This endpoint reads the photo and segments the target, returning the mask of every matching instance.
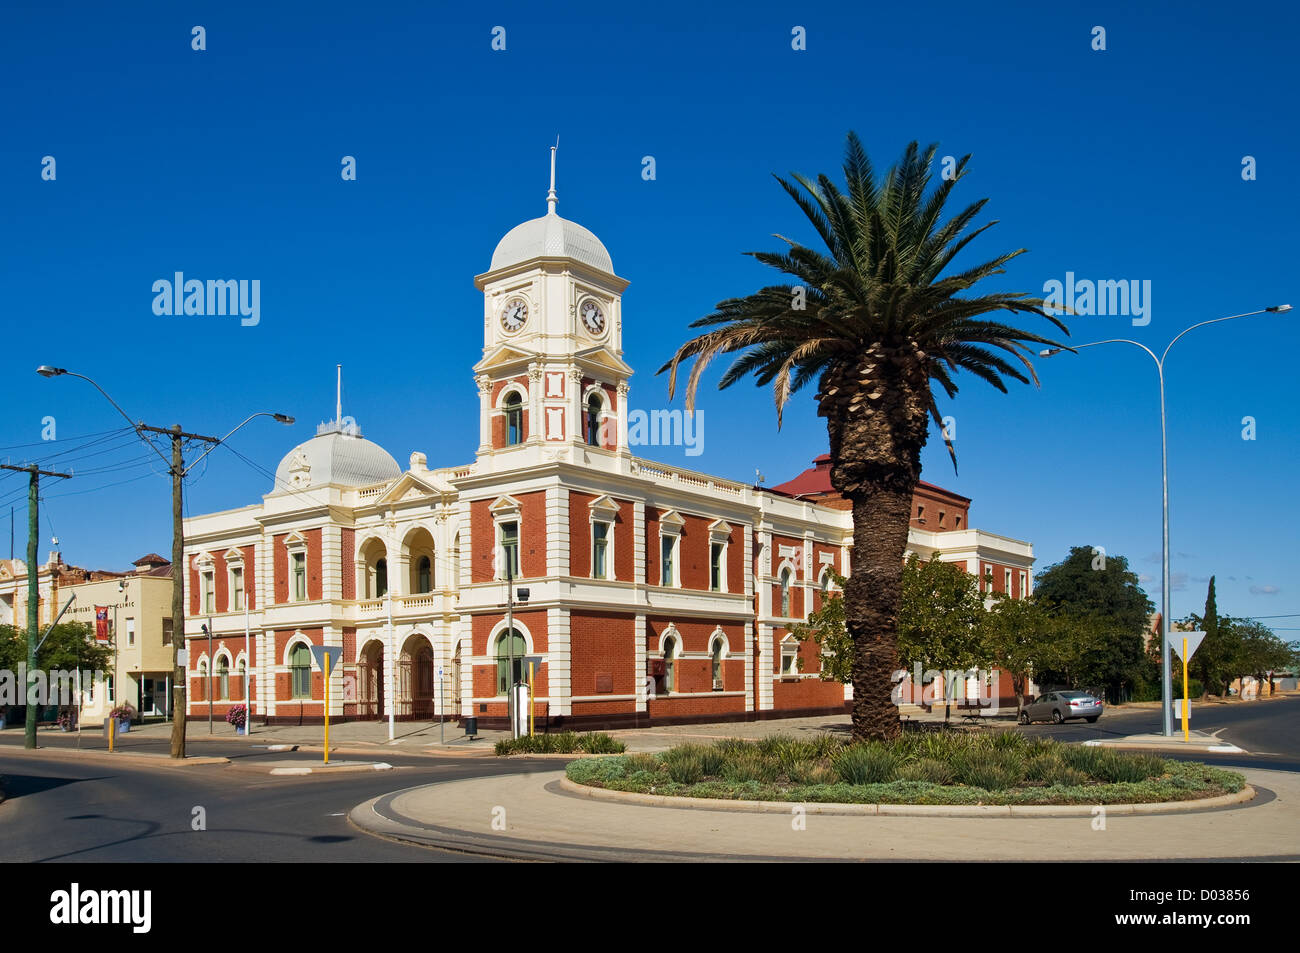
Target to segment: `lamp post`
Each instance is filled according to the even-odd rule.
[[[92,378],[57,367],[43,365],[37,368],[37,373],[44,377],[69,376],[85,380],[97,389],[130,425],[140,439],[162,459],[172,480],[172,511],[173,533],[172,559],[173,683],[171,757],[181,759],[185,758],[186,724],[186,664],[182,664],[182,653],[185,638],[184,575],[184,551],[182,496],[183,478],[202,459],[246,424],[257,417],[267,416],[287,425],[295,423],[292,416],[277,413],[259,412],[248,417],[223,437],[219,438],[184,432],[179,425],[168,428],[153,427],[133,420]],[[212,445],[188,467],[184,465],[182,444],[185,439],[205,442]],[[165,435],[171,440],[170,460],[146,437],[146,433]]]
[[[1160,403],[1162,482],[1162,570],[1161,631],[1162,727],[1163,736],[1173,736],[1171,659],[1170,626],[1170,572],[1166,408],[1164,367],[1171,347],[1182,337],[1191,331],[1207,325],[1265,313],[1284,313],[1291,310],[1289,303],[1249,312],[1203,321],[1186,328],[1172,339],[1159,357],[1147,346],[1131,339],[1111,339],[1078,345],[1068,349],[1074,351],[1106,344],[1130,344],[1146,352],[1155,362],[1158,374]],[[1060,353],[1064,348],[1049,348],[1039,352],[1039,357],[1048,358]]]

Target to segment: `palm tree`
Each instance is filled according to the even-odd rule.
[[[712,328],[682,345],[658,373],[669,372],[669,398],[675,393],[679,364],[693,361],[685,392],[686,408],[692,411],[702,372],[718,354],[740,352],[718,383],[722,389],[752,374],[759,385],[772,384],[779,426],[790,395],[816,380],[818,413],[828,421],[832,485],[852,503],[854,549],[852,571],[844,590],[846,625],[853,644],[853,735],[856,740],[891,738],[899,732],[899,715],[891,700],[892,675],[897,668],[897,624],[910,512],[931,417],[942,428],[932,381],[951,399],[958,391],[952,375],[963,369],[1006,393],[1005,378],[1037,383],[1026,342],[1062,347],[1060,343],[981,316],[1000,310],[1043,316],[1068,335],[1064,324],[1043,309],[1044,301],[1021,293],[962,294],[984,278],[1004,273],[1003,265],[1026,250],[1018,249],[966,270],[945,273],[959,252],[994,221],[966,231],[988,200],[980,200],[944,221],[945,204],[955,184],[965,175],[968,155],[931,191],[929,187],[936,148],[909,144],[900,162],[879,181],[857,135],[849,132],[844,163],[845,192],[827,177],[776,179],[811,222],[827,249],[823,252],[776,235],[790,247],[780,252],[750,252],[754,258],[795,279],[795,284],[771,285],[745,297],[724,300],[691,327]],[[956,469],[956,454],[946,432],[944,438]]]

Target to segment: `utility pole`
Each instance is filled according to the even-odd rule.
[[[257,417],[268,416],[285,425],[292,425],[295,421],[291,415],[259,411],[249,416],[223,437],[219,438],[184,432],[178,424],[168,429],[152,427],[133,420],[92,378],[57,367],[42,364],[36,372],[43,377],[50,378],[65,375],[85,380],[97,389],[116,409],[136,433],[165,463],[172,478],[172,509],[173,531],[172,564],[173,590],[172,608],[173,636],[173,714],[170,757],[181,759],[185,758],[186,706],[186,675],[181,653],[185,644],[183,502],[183,480],[188,471],[245,425]],[[182,442],[187,439],[206,443],[210,445],[188,468],[184,467]],[[171,461],[146,437],[145,432],[168,436],[172,444]]]
[[[0,469],[29,472],[29,534],[27,552],[27,578],[28,588],[27,611],[27,675],[24,687],[25,719],[25,749],[37,748],[37,706],[30,697],[30,686],[37,670],[37,660],[39,615],[38,611],[39,595],[37,558],[37,545],[39,530],[39,477],[44,476],[67,479],[72,475],[39,469],[35,464],[23,467],[4,464]]]
[[[214,444],[220,443],[222,439],[185,432],[177,425],[170,428],[159,428],[139,424],[137,430],[167,436],[171,441],[172,515],[173,524],[172,563],[173,588],[172,599],[173,643],[173,717],[170,754],[173,758],[183,759],[186,755],[186,709],[187,677],[181,654],[185,641],[185,578],[183,520],[183,479],[185,472],[182,442],[187,439]]]

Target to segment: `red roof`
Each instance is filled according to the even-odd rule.
[[[831,485],[830,474],[831,457],[828,453],[816,457],[813,462],[814,466],[804,471],[791,480],[771,488],[775,492],[785,495],[796,496],[812,496],[834,494],[839,494]],[[964,497],[931,483],[919,480],[918,487],[927,488],[969,502],[969,498]]]
[[[169,560],[155,553],[150,553],[132,562],[136,566],[147,565],[154,566],[152,565],[171,564]]]

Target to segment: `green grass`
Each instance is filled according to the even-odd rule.
[[[1197,763],[1174,762],[1154,755],[1071,745],[1009,731],[993,733],[933,733],[903,736],[891,742],[853,745],[826,735],[808,741],[777,735],[754,742],[733,739],[679,746],[657,755],[639,754],[572,762],[566,770],[573,782],[614,790],[694,797],[802,802],[929,804],[1114,804],[1186,800],[1238,792],[1246,785],[1243,775]]]
[[[602,732],[582,735],[567,731],[553,734],[538,734],[512,739],[503,739],[495,743],[495,751],[497,755],[551,753],[622,754],[626,749],[625,745]]]

